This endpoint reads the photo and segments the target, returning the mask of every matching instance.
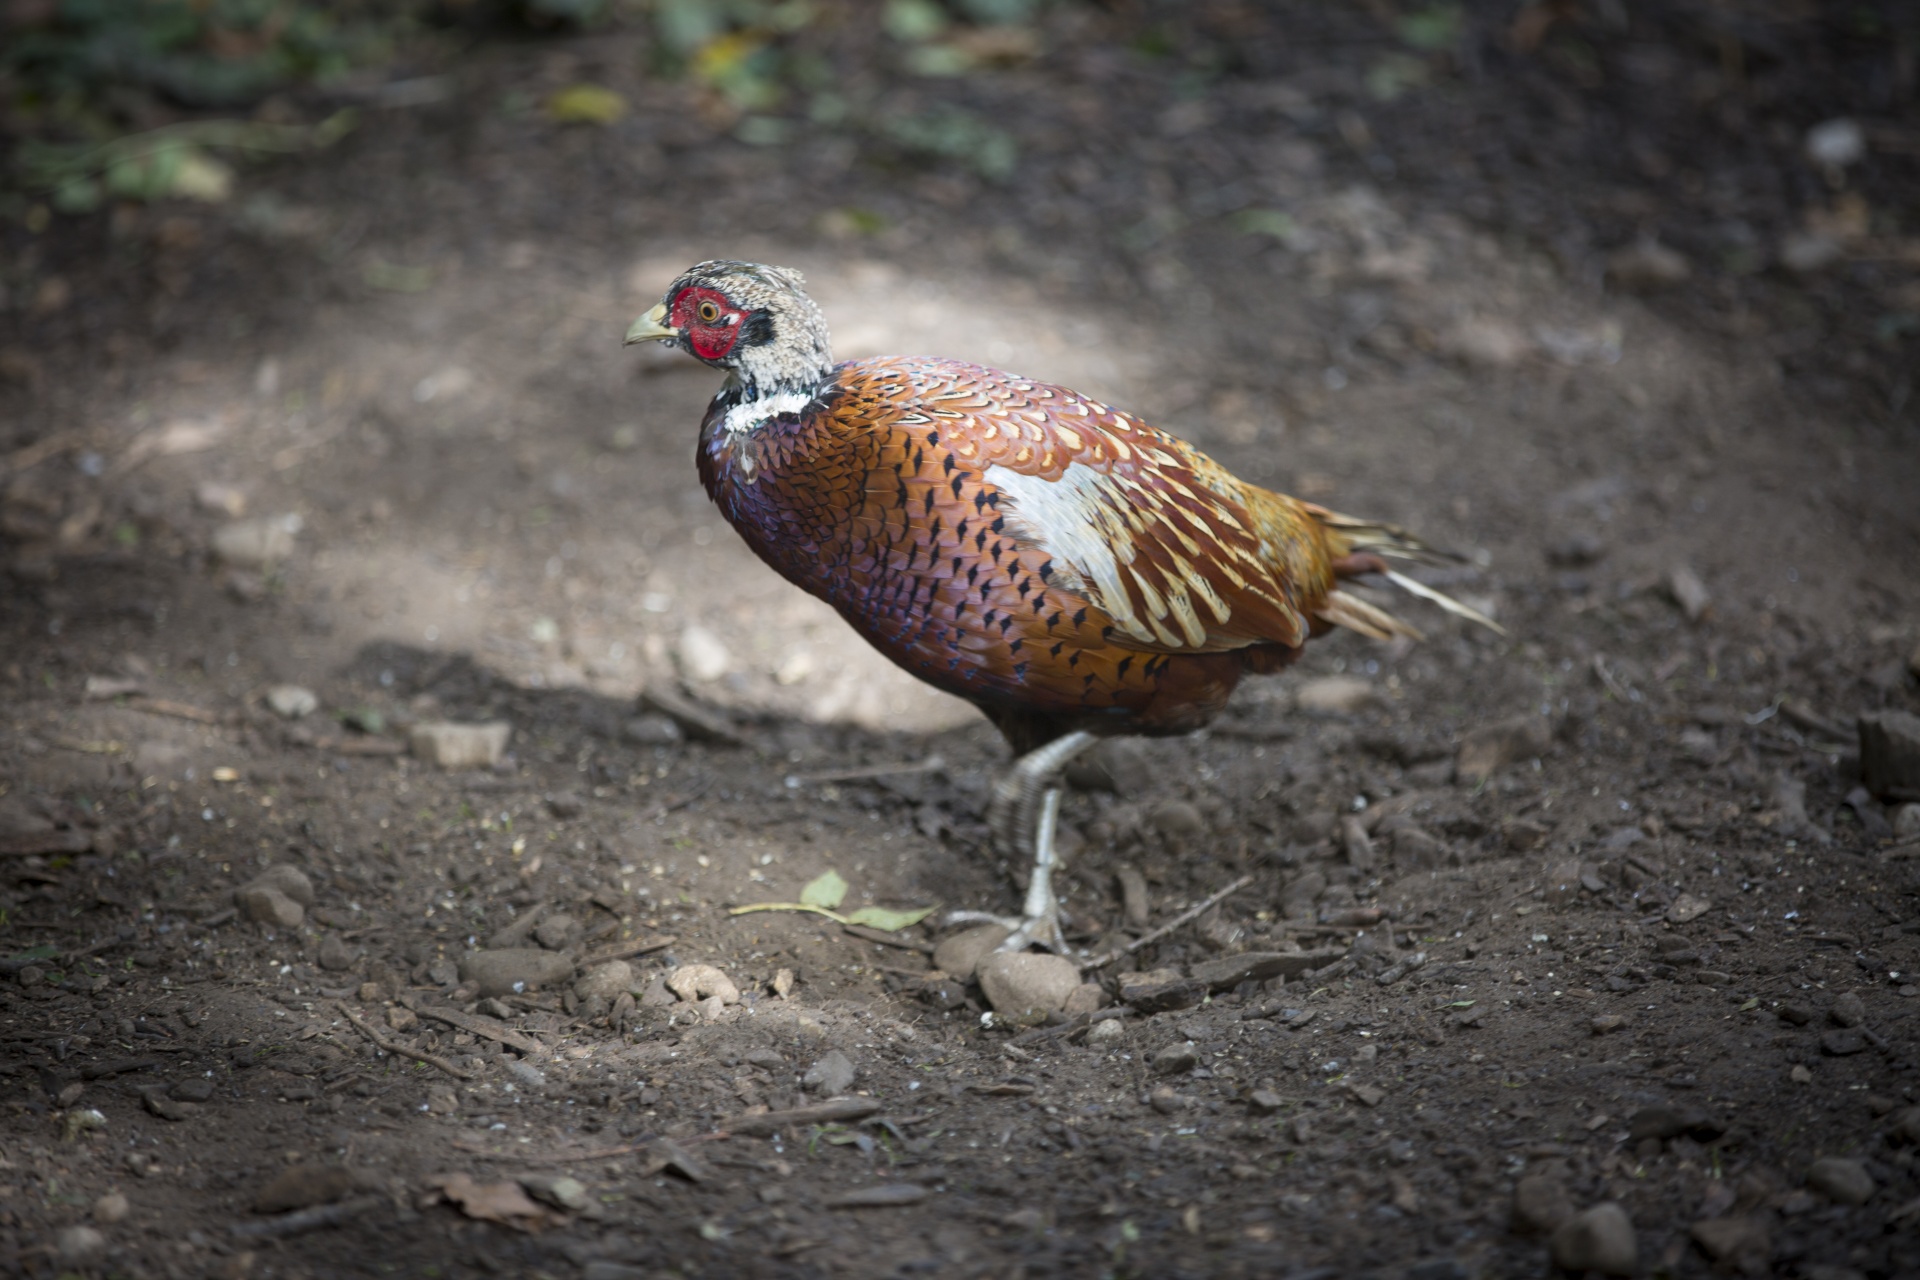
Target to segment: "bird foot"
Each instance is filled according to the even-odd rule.
[[[1035,945],[1054,954],[1069,954],[1056,904],[1055,912],[1049,915],[1017,917],[978,911],[954,911],[944,917],[947,925],[971,924],[995,924],[1009,930],[1009,936],[996,947],[996,951],[1015,952]]]

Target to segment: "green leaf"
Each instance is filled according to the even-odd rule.
[[[7,959],[17,962],[27,962],[44,960],[54,958],[60,954],[59,948],[50,945],[42,944],[14,954]]]
[[[844,899],[849,888],[848,883],[835,871],[830,869],[806,885],[801,892],[800,901],[806,905],[831,909],[837,908]]]
[[[897,932],[918,923],[932,913],[935,908],[931,906],[912,910],[894,910],[880,907],[870,906],[857,909],[846,918],[848,923],[867,926],[890,932]]]
[[[626,99],[619,93],[596,84],[578,83],[559,90],[548,99],[546,106],[549,117],[559,123],[605,125],[612,124],[624,115],[627,109]]]

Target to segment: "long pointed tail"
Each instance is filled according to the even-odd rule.
[[[1388,523],[1356,518],[1305,503],[1306,510],[1326,528],[1337,577],[1346,578],[1377,572],[1402,589],[1454,614],[1505,636],[1505,629],[1479,611],[1387,567],[1385,558],[1430,564],[1460,563],[1463,557],[1431,547],[1405,529]],[[1405,622],[1336,588],[1320,614],[1326,621],[1381,640],[1398,634],[1420,639],[1420,632]]]

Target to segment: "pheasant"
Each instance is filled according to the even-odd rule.
[[[1129,414],[1062,387],[951,359],[885,356],[834,364],[826,321],[791,268],[713,260],[690,267],[626,333],[626,343],[665,341],[728,375],[702,420],[696,463],[707,493],[750,547],[783,577],[832,605],[862,637],[906,671],[979,707],[1018,756],[994,790],[987,818],[998,845],[1034,859],[1022,916],[1002,947],[1065,949],[1053,881],[1060,769],[1103,736],[1186,734],[1216,717],[1243,675],[1277,672],[1298,657],[1308,639],[1340,626],[1370,637],[1419,636],[1413,627],[1341,588],[1345,580],[1372,572],[1473,621],[1495,625],[1465,606],[1389,569],[1382,557],[1427,561],[1445,558],[1396,526],[1353,518],[1242,482],[1198,450]]]

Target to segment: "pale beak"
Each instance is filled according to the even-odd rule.
[[[667,311],[665,303],[661,303],[639,318],[635,320],[626,333],[623,345],[631,345],[643,342],[675,339],[682,336],[681,331],[664,324]]]

